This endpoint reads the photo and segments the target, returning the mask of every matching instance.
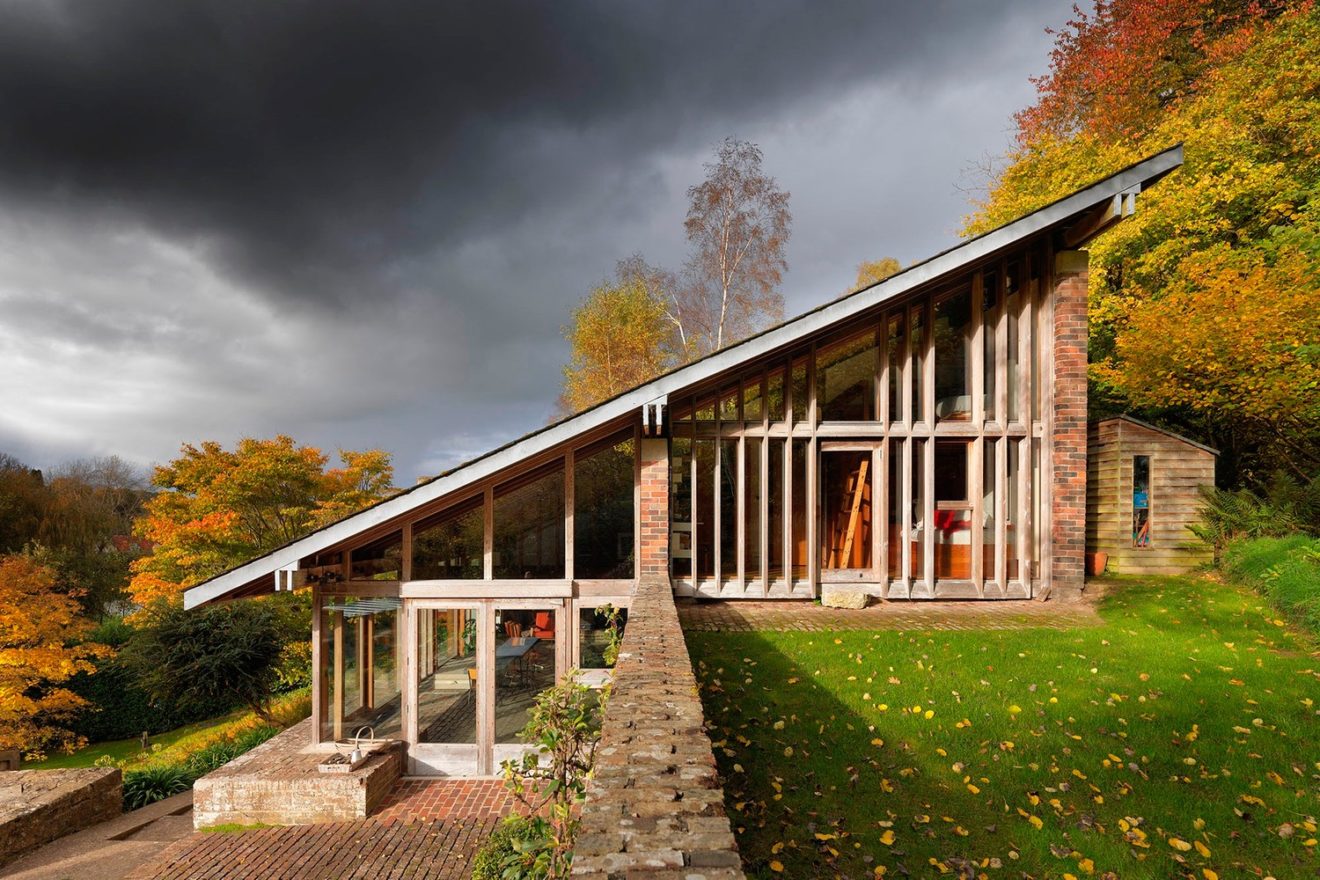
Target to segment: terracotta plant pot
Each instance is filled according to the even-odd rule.
[[[1108,553],[1099,551],[1086,553],[1086,568],[1088,576],[1098,576],[1103,574],[1107,566],[1108,557]]]

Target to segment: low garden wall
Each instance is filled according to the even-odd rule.
[[[386,796],[403,773],[405,761],[404,743],[393,742],[378,746],[363,766],[349,773],[320,773],[316,767],[329,752],[310,747],[312,721],[308,718],[195,782],[192,810],[196,829],[232,824],[264,824],[277,825],[348,821],[365,818]]]
[[[80,769],[32,770],[0,773],[0,865],[55,839],[120,815],[122,810],[122,782],[120,769],[115,768],[86,768]]]
[[[709,739],[703,728],[703,713],[691,664],[667,577],[642,577],[633,600],[596,755],[594,773],[582,811],[582,823],[574,851],[572,876],[594,878],[677,878],[717,880],[743,877],[736,844],[723,803],[723,793]]]

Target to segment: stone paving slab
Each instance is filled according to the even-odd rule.
[[[829,608],[807,601],[734,601],[702,601],[678,603],[678,614],[684,630],[700,632],[883,630],[918,630],[922,631],[995,630],[1039,627],[1061,629],[1099,625],[1102,621],[1091,601],[1045,602],[1028,600],[966,601],[880,601],[860,610]]]

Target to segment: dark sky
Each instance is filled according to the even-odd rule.
[[[784,291],[790,316],[839,293],[852,281],[858,261],[890,255],[912,262],[952,243],[967,204],[968,166],[1009,147],[1012,113],[1031,102],[1030,75],[1044,72],[1052,28],[1069,18],[1070,1],[577,3],[110,0],[60,3],[0,0],[0,449],[41,467],[77,456],[114,453],[142,464],[169,459],[184,442],[286,433],[329,450],[378,446],[394,452],[401,486],[545,423],[551,414],[567,349],[560,332],[574,303],[632,252],[677,269],[684,256],[684,195],[721,139],[733,135],[761,145],[767,169],[792,196],[794,227]]]

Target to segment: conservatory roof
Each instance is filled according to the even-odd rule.
[[[875,284],[828,303],[603,402],[587,410],[540,429],[191,588],[185,592],[185,606],[190,608],[220,599],[255,593],[263,581],[295,569],[303,558],[343,543],[356,535],[399,519],[411,512],[523,461],[641,410],[647,419],[651,406],[673,394],[740,367],[944,276],[958,271],[1044,231],[1061,227],[1069,247],[1077,247],[1133,210],[1136,194],[1183,164],[1183,146],[1177,145],[1143,160],[1022,217],[960,243]]]

